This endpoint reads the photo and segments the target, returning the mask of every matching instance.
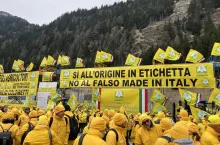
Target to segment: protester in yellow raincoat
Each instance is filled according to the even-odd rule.
[[[110,119],[106,116],[102,116],[102,117],[106,122],[106,131],[110,130],[109,129],[109,123]]]
[[[173,139],[174,140],[170,143],[168,144],[173,145],[194,145],[194,143],[192,139],[193,138],[190,138],[188,129],[187,128],[185,125],[177,124],[175,124],[174,127],[171,128],[170,132],[171,136]]]
[[[51,108],[47,111],[46,116],[49,118],[53,116],[53,108]]]
[[[162,118],[164,119],[160,120],[160,126],[163,133],[163,136],[158,138],[155,144],[156,145],[165,145],[169,142],[168,139],[171,139],[170,129],[172,128],[172,123],[171,119],[167,118]]]
[[[43,115],[44,116],[39,117],[39,120],[33,131],[29,132],[24,141],[23,145],[50,145],[50,141],[51,141],[52,141],[52,145],[63,145],[63,144],[58,136],[52,131],[50,131],[52,139],[50,140],[50,138],[48,124],[48,119],[47,117]]]
[[[92,121],[90,125],[90,127],[87,134],[84,137],[82,141],[82,145],[107,145],[104,140],[101,139],[104,137],[105,131],[106,123],[104,119],[99,117],[95,117]],[[74,145],[78,145],[79,143],[79,141],[80,137],[79,137],[74,141]]]
[[[89,126],[91,123],[94,117],[92,116],[89,117],[89,122],[87,126],[84,128],[83,133],[84,134],[88,133],[89,127]]]
[[[139,123],[141,124],[141,128],[137,131],[135,138],[135,145],[154,145],[157,139],[161,136],[162,136],[162,132],[160,126],[156,124],[153,123],[152,118],[144,113],[145,114],[142,114],[139,118],[140,122]]]
[[[217,115],[211,115],[208,119],[210,123],[209,123],[207,128],[205,132],[202,134],[201,138],[200,142],[201,140],[201,145],[220,145],[219,137],[220,135],[220,117]]]
[[[69,136],[70,130],[68,119],[65,119],[64,114],[65,109],[63,105],[61,104],[60,104],[55,107],[55,113],[51,119],[50,117],[49,124],[50,129],[54,131],[60,139],[63,144],[63,145],[67,145],[68,143]]]
[[[185,110],[181,110],[179,114],[180,116],[180,121],[179,121],[175,124],[180,124],[185,126],[187,129],[187,124],[191,122],[189,119],[188,114],[189,113]]]
[[[135,139],[136,133],[140,127],[139,122],[139,116],[135,116],[134,119],[134,126],[132,127],[131,138],[132,143],[135,143]]]
[[[112,119],[115,114],[115,111],[113,110],[109,110],[108,112],[108,116],[110,120],[109,123],[109,128],[112,128],[114,125],[114,121]]]
[[[31,122],[25,124],[25,126],[24,124],[20,130],[20,134],[21,142],[25,141],[24,140],[24,135],[23,137],[24,134],[29,128],[30,127],[32,126],[33,127],[35,127],[37,124],[38,120],[37,116],[38,117],[37,111],[34,110],[30,112],[29,115],[30,121]],[[30,123],[31,126],[30,125],[29,127],[29,123]]]
[[[0,123],[0,132],[3,132],[3,129],[6,133],[7,131],[11,132],[11,136],[13,140],[13,145],[19,145],[20,143],[19,131],[19,127],[18,126],[13,124],[14,122],[14,113],[10,112],[8,112],[4,114],[2,118],[2,123]]]
[[[196,145],[200,145],[200,137],[198,133],[198,128],[196,124],[191,122],[187,124],[187,129],[188,127],[189,134],[193,140],[194,144]]]
[[[126,128],[128,121],[125,115],[120,113],[116,113],[113,118],[114,123],[113,128],[117,133],[118,135],[118,141],[117,143],[116,137],[116,133],[114,131],[110,130],[107,135],[106,138],[106,143],[109,145],[126,145],[126,143],[125,134]]]
[[[23,125],[29,122],[30,120],[29,116],[28,116],[30,112],[30,108],[26,107],[24,108],[24,112],[21,116],[20,114],[19,121],[18,125],[20,129],[21,129]]]
[[[14,108],[10,111],[14,113],[15,120],[14,124],[17,125],[19,124],[19,116],[20,114],[17,108]]]

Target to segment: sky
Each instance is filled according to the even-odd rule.
[[[108,4],[113,4],[114,2],[125,1],[127,0],[0,0],[0,11],[8,12],[9,13],[15,16],[17,16],[25,19],[29,22],[35,24],[40,24],[38,25],[46,24],[50,23],[58,17],[67,12],[70,12],[78,9],[79,8],[83,8],[90,9],[95,6],[100,7],[103,3],[103,5]]]

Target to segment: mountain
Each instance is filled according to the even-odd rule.
[[[23,59],[27,64],[31,61],[38,66],[45,55],[52,55],[55,59],[60,54],[69,55],[72,60],[72,66],[74,66],[76,58],[79,57],[84,58],[86,67],[93,67],[96,53],[97,50],[104,50],[114,55],[114,61],[113,66],[123,66],[127,55],[130,53],[143,58],[143,64],[151,64],[152,58],[157,48],[160,47],[164,49],[169,45],[173,46],[177,50],[183,52],[184,57],[188,51],[192,47],[202,52],[208,58],[212,46],[214,41],[220,41],[219,29],[218,24],[219,20],[218,9],[220,6],[220,0],[155,0],[128,0],[124,2],[115,3],[110,6],[103,6],[100,8],[95,7],[89,10],[83,9],[64,14],[52,22],[48,25],[39,26],[30,24],[27,21],[4,12],[0,13],[0,21],[0,34],[3,39],[0,40],[0,61],[4,66],[6,71],[10,71],[14,59]]]

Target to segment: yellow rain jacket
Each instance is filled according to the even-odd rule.
[[[23,125],[24,125],[30,121],[30,119],[28,115],[24,113],[19,117],[19,128],[21,129]]]
[[[36,125],[36,126],[33,131],[29,132],[24,141],[23,145],[50,145],[50,140],[48,131],[48,127],[45,125]],[[52,145],[63,145],[63,143],[61,142],[59,137],[52,131],[51,130],[52,138]]]
[[[131,134],[131,140],[134,144],[135,140],[136,133],[140,127],[140,125],[138,124],[135,126],[133,126]]]
[[[106,143],[109,145],[126,145],[126,141],[124,131],[125,133],[126,128],[122,128],[118,126],[114,125],[113,128],[117,131],[118,135],[118,143],[116,140],[116,136],[115,132],[111,131],[109,131],[106,137]]]
[[[154,145],[157,139],[162,136],[162,132],[160,126],[156,124],[155,125],[152,121],[152,118],[149,116],[145,114],[143,114],[139,117],[140,121],[140,124],[142,124],[142,123],[145,119],[149,119],[153,123],[153,127],[148,130],[146,127],[142,126],[141,127],[137,132],[135,138],[135,145]]]
[[[155,145],[167,145],[168,143],[168,141],[166,139],[159,137],[156,141]],[[163,136],[166,136],[171,138],[170,130],[166,130],[163,134]]]
[[[9,132],[11,132],[11,135],[13,139],[13,145],[19,145],[21,140],[20,141],[19,132],[19,127],[16,125],[14,125],[10,123],[5,124],[1,123],[0,124],[1,124],[2,128],[0,126],[0,132],[3,132],[2,127],[4,130],[5,131],[7,131],[9,128]]]
[[[204,123],[198,123],[197,127],[198,125],[198,131],[200,136],[202,136],[202,135],[206,129],[205,125],[202,124]]]
[[[28,130],[29,126],[29,125],[27,122],[25,125],[24,124],[20,130],[20,138],[22,138],[23,134]],[[32,122],[33,126],[36,126],[38,121],[38,119],[36,118],[32,118],[30,121],[31,124]]]
[[[66,145],[68,144],[68,140],[70,131],[69,123],[67,122],[66,124],[66,121],[64,117],[62,118],[59,117],[55,115],[53,117],[53,121],[51,125],[50,129],[54,131],[60,139],[63,144]]]
[[[207,127],[206,131],[202,134],[201,139],[200,138],[201,145],[220,145],[220,140],[219,142],[218,136],[220,136],[220,134],[218,134],[215,130],[210,127]]]
[[[47,117],[49,118],[53,116],[52,111],[50,110],[48,110],[46,114]]]
[[[89,130],[85,137],[84,137],[82,145],[107,145],[105,141],[103,139],[102,141],[103,135],[100,131],[99,131],[95,129],[89,129]],[[81,137],[78,137],[74,142],[74,144],[72,145],[78,145],[79,139]]]

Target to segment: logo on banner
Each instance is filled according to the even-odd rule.
[[[65,77],[69,77],[70,73],[69,71],[65,71],[64,74]]]
[[[161,100],[162,98],[163,97],[159,94],[156,94],[156,98],[157,100]]]

